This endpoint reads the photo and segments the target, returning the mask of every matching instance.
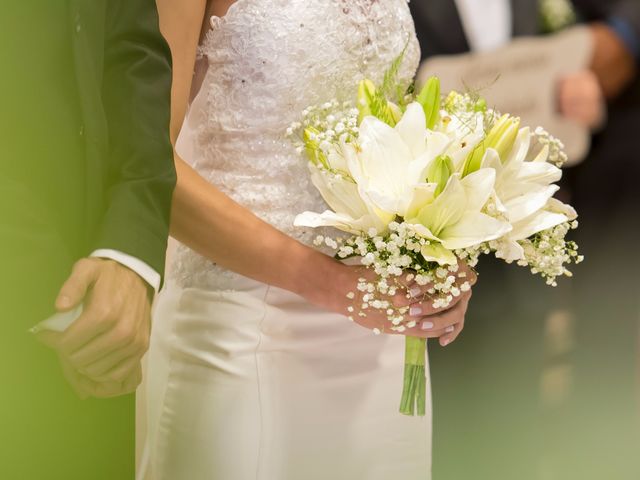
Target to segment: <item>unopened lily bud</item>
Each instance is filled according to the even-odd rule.
[[[359,124],[367,116],[372,115],[371,107],[371,103],[374,97],[376,92],[376,88],[374,83],[370,79],[366,79],[361,81],[358,87],[358,96]]]
[[[424,110],[426,119],[426,125],[428,129],[433,129],[439,119],[441,104],[441,89],[440,80],[436,77],[430,77],[416,99],[422,106]]]
[[[486,148],[494,148],[498,153],[502,161],[504,161],[511,150],[517,138],[521,122],[519,118],[510,117],[509,115],[504,115],[490,131],[485,140]]]
[[[430,183],[437,183],[435,194],[437,197],[445,188],[450,177],[454,171],[454,167],[451,157],[444,155],[439,155],[431,164],[427,173],[427,181]]]
[[[476,146],[468,156],[465,161],[462,173],[463,177],[468,175],[477,171],[481,168],[483,159],[487,148],[486,144],[486,140],[479,142]]]

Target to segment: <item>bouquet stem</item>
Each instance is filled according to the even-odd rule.
[[[400,408],[400,412],[405,415],[413,416],[417,415],[423,417],[426,413],[426,375],[425,368],[426,346],[426,339],[407,336],[405,343],[405,359],[403,389]]]

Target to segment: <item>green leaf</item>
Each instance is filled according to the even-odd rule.
[[[441,87],[440,80],[436,77],[430,77],[421,91],[417,96],[416,101],[421,104],[424,110],[426,119],[426,125],[428,129],[433,129],[439,119],[441,104]]]

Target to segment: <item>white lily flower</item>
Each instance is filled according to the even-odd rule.
[[[423,207],[415,218],[407,219],[416,233],[436,243],[424,248],[423,255],[426,259],[445,264],[456,262],[452,250],[466,248],[503,237],[513,228],[509,223],[492,217],[482,212],[493,191],[495,180],[495,171],[491,169],[482,169],[463,178],[458,173],[452,176],[443,192],[429,204]]]
[[[384,232],[394,216],[381,211],[365,203],[359,195],[358,187],[351,179],[339,174],[334,174],[309,163],[312,182],[321,194],[326,202],[334,211],[327,210],[323,213],[305,212],[297,216],[294,222],[294,226],[302,226],[315,228],[324,226],[337,228],[344,231],[355,234],[366,232],[372,228],[379,232]]]
[[[488,149],[483,162],[483,167],[496,169],[497,174],[495,188],[495,193],[506,217],[513,226],[513,230],[499,242],[498,256],[508,261],[516,261],[524,258],[524,252],[518,242],[535,234],[576,218],[575,211],[552,197],[560,188],[554,183],[560,180],[562,173],[559,168],[547,162],[549,151],[546,147],[531,161],[526,160],[530,148],[531,136],[529,128],[522,128],[519,133],[511,153],[503,163],[494,149]]]
[[[432,161],[449,147],[451,140],[445,134],[428,130],[423,107],[415,102],[408,106],[404,115],[394,128],[372,116],[365,117],[360,127],[358,148],[347,144],[344,149],[349,171],[359,188],[361,198],[367,203],[389,214],[405,217],[416,207],[418,200],[424,199],[425,192],[429,190],[425,183],[427,169]]]
[[[570,206],[563,203],[556,199],[552,198],[547,203],[544,208],[539,211],[515,224],[513,230],[510,235],[511,239],[517,241],[526,239],[533,235],[542,231],[547,230],[556,226],[577,219],[577,212]]]
[[[554,183],[561,179],[562,173],[560,169],[545,161],[548,153],[546,149],[533,161],[525,161],[530,148],[531,136],[529,128],[523,128],[519,132],[510,155],[503,162],[495,149],[488,149],[483,160],[483,167],[495,169],[497,173],[495,187],[496,194],[506,211],[508,220],[512,223],[516,223],[542,209],[559,189]]]
[[[449,116],[447,112],[443,110],[440,115],[447,120],[442,122],[439,131],[445,134],[451,139],[451,144],[444,154],[451,158],[457,172],[462,172],[465,160],[478,144],[485,137],[484,126],[484,116],[481,112],[476,113],[468,118],[462,118],[458,116]]]

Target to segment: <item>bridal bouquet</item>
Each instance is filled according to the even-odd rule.
[[[493,111],[478,94],[453,92],[442,98],[438,78],[431,78],[420,93],[396,80],[401,59],[396,60],[379,86],[366,79],[354,88],[353,101],[334,101],[308,108],[287,133],[308,157],[312,181],[331,209],[322,213],[305,212],[296,217],[295,225],[307,227],[334,227],[348,234],[345,239],[320,237],[316,240],[334,249],[339,260],[355,257],[376,275],[374,282],[363,278],[347,297],[361,300],[349,308],[352,320],[374,309],[383,310],[389,325],[374,332],[378,334],[385,330],[401,333],[417,325],[406,316],[408,308],[396,308],[389,298],[402,290],[405,281],[414,281],[426,288],[435,308],[445,307],[470,287],[458,265],[463,262],[474,268],[481,254],[493,254],[505,261],[527,267],[554,286],[558,276],[570,276],[568,265],[582,261],[575,244],[564,237],[577,226],[575,209],[554,199],[565,156],[562,143],[540,128],[533,131],[521,127],[519,119]],[[406,415],[426,414],[425,339],[406,336],[404,383],[400,411]]]

